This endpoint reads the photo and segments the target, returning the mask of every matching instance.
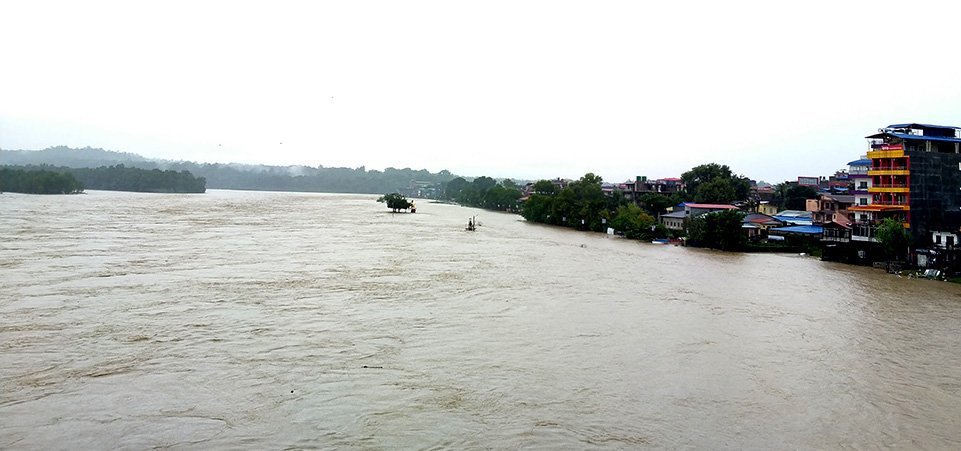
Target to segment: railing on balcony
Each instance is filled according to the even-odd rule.
[[[896,206],[908,206],[908,202],[907,204],[906,201],[880,201],[874,200],[876,201],[872,201],[871,205],[875,205]]]
[[[822,240],[825,241],[850,242],[852,233],[851,230],[830,228],[825,228],[822,233]]]
[[[866,157],[871,159],[905,158],[905,151],[901,149],[873,149],[868,151]]]
[[[905,183],[897,184],[880,184],[876,183],[872,185],[872,187],[877,188],[910,188],[908,187],[910,186]]]
[[[851,239],[859,241],[876,241],[877,225],[871,224],[853,224],[851,231]]]
[[[908,170],[908,167],[899,165],[897,166],[872,166],[869,171],[890,170]]]

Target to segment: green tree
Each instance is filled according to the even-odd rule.
[[[457,177],[447,182],[444,188],[444,194],[445,198],[450,199],[456,199],[462,190],[470,184],[463,177]]]
[[[553,197],[543,194],[533,193],[523,204],[521,210],[521,215],[527,220],[533,222],[548,223],[553,207]]]
[[[540,194],[549,195],[554,195],[557,191],[556,186],[551,182],[547,180],[538,180],[533,186],[534,192]]]
[[[662,194],[654,193],[646,193],[641,195],[638,199],[642,208],[650,214],[653,215],[657,215],[666,212],[668,208],[669,208],[681,202],[676,202],[669,197]]]
[[[700,247],[708,247],[728,251],[742,250],[747,245],[747,238],[742,228],[744,214],[736,210],[724,210],[726,211],[706,213],[690,220],[687,225],[688,239],[689,244]]]
[[[573,190],[577,199],[575,211],[575,227],[582,229],[597,231],[601,231],[605,220],[608,218],[609,214],[606,214],[607,208],[607,200],[601,188],[602,178],[592,173],[587,173],[580,179],[572,184],[569,188]]]
[[[879,243],[888,257],[898,260],[905,256],[908,248],[909,240],[909,235],[902,222],[897,219],[891,218],[885,218],[879,225],[877,229],[876,236]]]
[[[405,210],[410,208],[413,204],[405,198],[406,197],[398,193],[390,193],[381,197],[376,201],[386,203],[387,207],[396,213],[400,210]]]
[[[694,194],[694,201],[702,203],[727,204],[737,200],[734,186],[730,179],[716,178],[700,184],[699,184]]]
[[[615,230],[623,232],[626,238],[635,239],[650,239],[654,238],[657,230],[655,219],[639,207],[633,204],[618,207],[616,214],[612,220],[611,225]]]
[[[551,182],[544,180],[534,183],[534,192],[527,200],[522,208],[522,215],[530,221],[541,222],[586,230],[601,231],[606,229],[617,212],[617,208],[627,204],[624,194],[616,191],[607,196],[601,188],[602,178],[592,173],[587,173],[578,180],[571,183],[559,192]]]
[[[488,190],[494,187],[497,183],[493,178],[485,176],[481,176],[474,179],[471,184],[474,189],[479,192],[483,192]]]
[[[817,191],[813,188],[808,186],[802,186],[795,183],[782,183],[774,186],[774,196],[773,201],[778,208],[784,210],[806,210],[806,199],[816,199],[818,195]]]
[[[719,165],[715,163],[710,163],[697,166],[682,174],[682,178],[685,184],[687,192],[697,201],[699,195],[706,199],[716,199],[710,202],[725,203],[747,199],[750,191],[750,181],[746,177],[734,175],[728,165]],[[711,186],[702,191],[700,187],[705,184],[710,184]]]

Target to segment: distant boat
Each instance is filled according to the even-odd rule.
[[[651,241],[652,244],[668,244],[670,240],[666,239],[656,239]]]
[[[467,227],[464,229],[467,231],[475,231],[476,229],[477,222],[476,221],[476,216],[475,216],[471,218],[470,218],[468,222]]]

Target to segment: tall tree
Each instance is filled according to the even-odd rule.
[[[814,188],[807,186],[803,186],[793,183],[783,183],[775,185],[773,202],[781,209],[786,210],[806,210],[806,199],[816,199],[818,195]]]
[[[552,195],[557,192],[556,186],[551,182],[547,180],[540,180],[535,182],[533,186],[534,192],[539,193],[537,194]]]
[[[682,178],[685,184],[687,192],[698,202],[698,197],[705,199],[711,199],[710,202],[719,203],[728,203],[747,199],[750,191],[750,181],[746,177],[734,175],[727,165],[719,165],[715,163],[710,163],[697,166],[682,174]],[[708,187],[701,190],[702,185],[708,185]],[[708,200],[700,200],[705,203]]]
[[[734,251],[743,249],[747,242],[747,238],[742,228],[744,214],[736,210],[728,210],[720,212],[714,212],[701,215],[688,221],[687,228],[689,243],[694,246],[707,247],[728,251]]]
[[[488,190],[498,184],[493,178],[486,176],[482,176],[474,179],[471,184],[473,188],[479,192],[483,192]]]
[[[470,184],[463,177],[457,177],[447,182],[444,188],[444,196],[448,199],[455,199],[465,187],[466,187]]]
[[[678,204],[680,202],[675,202],[669,197],[662,194],[654,193],[645,193],[640,196],[639,201],[642,207],[647,212],[652,215],[657,215],[666,212],[668,208]]]

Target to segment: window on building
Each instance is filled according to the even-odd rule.
[[[936,234],[935,237],[935,244],[941,245],[941,236],[940,234]]]
[[[947,246],[954,246],[954,239],[955,237],[951,235],[950,235],[946,237],[946,242]]]
[[[865,197],[861,197],[863,198],[859,198],[859,205],[868,205],[868,199]]]

